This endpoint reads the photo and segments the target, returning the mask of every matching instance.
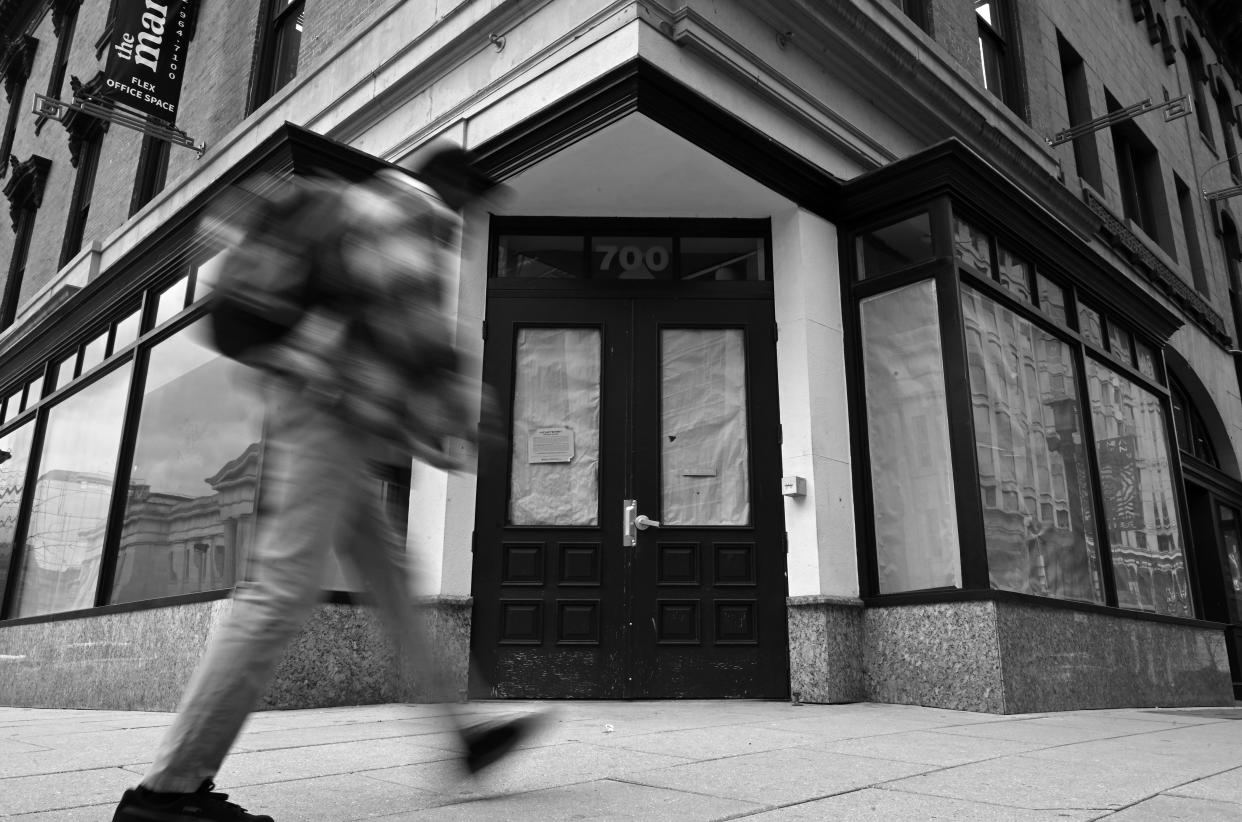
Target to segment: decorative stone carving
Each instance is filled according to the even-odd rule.
[[[61,121],[67,132],[72,165],[76,168],[79,162],[82,146],[108,130],[109,122],[84,112],[70,109]],[[75,99],[83,95],[98,96],[105,87],[105,75],[100,71],[90,80],[84,83],[75,76],[71,76],[70,83]]]
[[[10,154],[11,173],[10,178],[3,189],[3,194],[10,202],[10,213],[13,229],[16,230],[22,210],[40,208],[47,176],[52,161],[34,154],[26,160],[20,162]]]
[[[57,37],[61,36],[63,26],[67,18],[73,14],[81,4],[82,0],[51,0],[50,6],[51,6],[53,29]]]
[[[1084,198],[1089,208],[1100,220],[1099,233],[1113,248],[1122,254],[1145,279],[1153,284],[1186,314],[1192,321],[1220,343],[1228,345],[1232,342],[1223,320],[1208,303],[1150,250],[1143,241],[1088,188],[1084,188]]]
[[[23,34],[13,38],[5,38],[3,55],[0,59],[0,73],[3,77],[6,96],[9,102],[13,103],[18,90],[30,75],[38,40],[29,34]]]

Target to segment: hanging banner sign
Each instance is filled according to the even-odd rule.
[[[188,44],[191,20],[196,0],[115,0],[116,13],[102,96],[108,99],[164,121],[170,125],[175,123]]]

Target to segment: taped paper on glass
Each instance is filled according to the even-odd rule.
[[[574,438],[571,428],[543,428],[536,430],[528,439],[528,463],[548,463],[571,462],[574,455]]]
[[[516,369],[514,386],[509,521],[513,525],[593,526],[598,524],[598,482],[600,415],[601,338],[599,329],[567,328],[523,328],[519,332],[515,350]],[[537,449],[542,456],[555,459],[535,459]]]
[[[741,329],[667,329],[661,332],[662,372],[661,381],[662,521],[669,525],[744,525],[750,522],[749,474],[744,337]]]

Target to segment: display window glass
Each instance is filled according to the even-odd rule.
[[[29,519],[10,615],[19,617],[94,607],[112,492],[131,368],[127,363],[50,408],[30,506]]]
[[[961,586],[961,569],[942,349],[935,285],[928,280],[862,300],[861,307],[865,389],[872,486],[873,524],[876,546],[879,593]]]
[[[997,589],[1101,603],[1105,600],[1093,510],[1093,502],[1073,352],[1054,336],[972,289],[963,288],[963,310],[972,406],[990,584]]]
[[[111,593],[111,602],[124,602],[233,587],[241,574],[253,536],[261,454],[263,407],[257,390],[248,384],[244,368],[207,347],[201,323],[184,329],[151,349],[136,437],[133,463]],[[213,401],[218,397],[229,397],[227,404]]]

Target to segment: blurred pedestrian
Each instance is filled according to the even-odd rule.
[[[412,174],[387,169],[360,183],[323,179],[301,182],[252,211],[239,240],[225,255],[212,318],[220,351],[260,370],[267,413],[262,493],[251,578],[237,584],[230,614],[211,639],[154,762],[138,786],[124,793],[112,822],[188,822],[192,820],[273,821],[271,816],[250,814],[214,789],[213,779],[247,718],[265,691],[281,652],[315,609],[331,548],[339,544],[368,586],[423,689],[442,699],[453,697],[425,636],[411,590],[403,539],[392,528],[368,474],[374,460],[413,455],[440,467],[460,468],[462,442],[474,437],[481,387],[461,376],[445,304],[450,262],[459,244],[460,210],[494,188],[461,148],[439,149]],[[532,728],[534,716],[480,726],[460,728],[466,769],[473,773],[504,755]]]

